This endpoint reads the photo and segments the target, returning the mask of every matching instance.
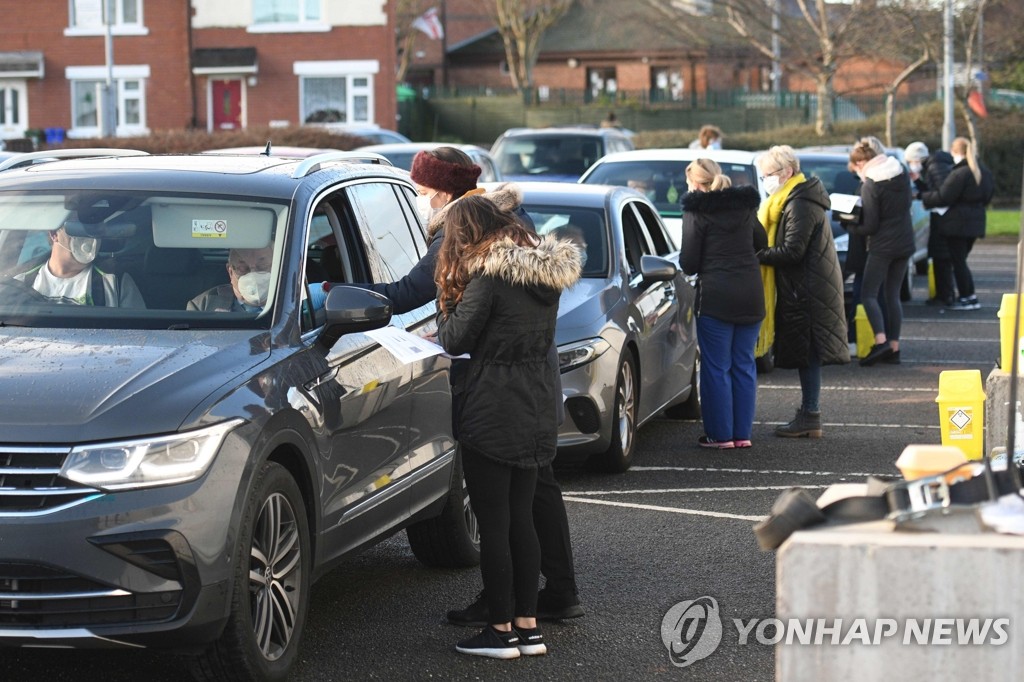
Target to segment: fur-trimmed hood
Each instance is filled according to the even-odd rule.
[[[490,191],[479,188],[470,191],[458,198],[460,199],[467,196],[481,195],[490,200],[503,210],[514,211],[522,204],[523,196],[521,189],[515,183],[502,183]],[[454,201],[441,208],[430,220],[427,226],[428,239],[433,238],[436,233],[444,227],[446,213]]]
[[[864,177],[875,182],[883,182],[897,177],[905,171],[902,165],[895,157],[884,155],[880,155],[869,160],[865,165],[863,169]]]
[[[570,242],[547,235],[535,246],[519,246],[507,237],[495,242],[479,262],[469,266],[469,271],[474,274],[479,273],[497,278],[517,286],[524,286],[530,290],[546,289],[557,295],[563,290],[574,285],[581,275],[581,255],[578,248]]]
[[[714,213],[729,210],[758,209],[761,200],[758,192],[754,187],[747,185],[712,191],[692,191],[682,195],[681,204],[684,212],[701,213]]]

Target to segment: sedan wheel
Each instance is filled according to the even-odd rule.
[[[629,351],[625,349],[619,369],[615,392],[614,413],[612,417],[612,439],[609,449],[592,458],[592,464],[600,470],[617,473],[627,471],[632,463],[637,425],[637,389],[635,361]]]

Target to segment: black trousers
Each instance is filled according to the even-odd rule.
[[[955,237],[949,236],[947,240],[949,247],[953,272],[960,298],[969,298],[975,294],[975,287],[972,274],[967,262],[968,257],[976,239],[972,237]]]
[[[515,617],[535,617],[541,560],[540,546],[533,522],[533,502],[537,479],[537,469],[518,468],[490,459],[480,452],[462,446],[463,467],[470,499],[479,524],[481,547],[481,573],[491,624],[510,622]]]
[[[545,591],[558,600],[564,599],[575,602],[577,590],[568,520],[561,489],[554,475],[552,465],[539,468],[537,475],[536,488],[533,501],[533,522],[539,542],[541,554],[541,572],[545,578]]]

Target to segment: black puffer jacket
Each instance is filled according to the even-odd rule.
[[[686,274],[698,274],[698,314],[736,325],[754,324],[764,318],[765,312],[759,265],[756,252],[767,247],[767,236],[756,215],[760,199],[756,188],[745,186],[709,192],[696,191],[687,193],[681,200],[683,215],[680,265]]]
[[[864,179],[861,189],[862,210],[860,222],[848,225],[849,232],[867,237],[867,253],[890,258],[909,258],[914,252],[914,234],[910,211],[912,201],[911,184],[900,162],[893,157],[883,156],[871,160],[864,168]]]
[[[949,152],[942,150],[938,150],[927,157],[922,163],[921,175],[914,181],[917,192],[921,193],[940,188],[951,171],[954,164],[953,158]],[[945,225],[948,219],[945,215],[930,210],[929,225],[928,256],[934,259],[950,259],[950,253],[945,237]]]
[[[438,315],[438,340],[450,355],[471,354],[452,386],[458,440],[468,448],[500,462],[524,468],[542,467],[552,462],[556,453],[558,423],[553,403],[561,399],[557,370],[547,358],[553,343],[560,292],[577,281],[581,272],[579,250],[570,242],[547,238],[536,247],[519,247],[507,239],[495,243],[481,262],[471,265],[470,272],[476,272],[458,304],[446,316]]]
[[[761,263],[774,266],[777,294],[775,321],[775,364],[781,368],[802,368],[807,366],[811,340],[815,340],[823,364],[842,364],[850,362],[843,299],[843,282],[827,215],[831,205],[827,193],[819,179],[811,178],[795,187],[786,199],[776,234],[776,245],[758,253]]]
[[[981,182],[977,184],[966,159],[954,166],[938,190],[922,192],[921,198],[926,208],[948,206],[942,228],[946,236],[981,238],[985,236],[986,224],[986,206],[991,202],[994,192],[994,180],[990,170],[978,161],[981,172]]]

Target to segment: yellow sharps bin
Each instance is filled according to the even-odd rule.
[[[1007,293],[1002,296],[1001,305],[997,315],[999,319],[1000,331],[1000,368],[1006,372],[1010,372],[1014,353],[1019,352],[1020,346],[1019,340],[1014,338],[1015,313],[1023,315],[1019,331],[1024,332],[1024,305],[1018,306],[1018,295],[1011,293]],[[1024,372],[1024,361],[1018,359],[1018,372]]]
[[[959,447],[969,459],[979,459],[983,456],[984,434],[984,404],[986,397],[982,387],[982,379],[980,370],[952,370],[940,372],[939,380],[939,393],[936,400],[939,406],[939,417],[941,430],[942,444]]]

